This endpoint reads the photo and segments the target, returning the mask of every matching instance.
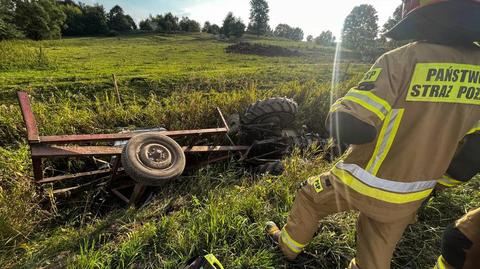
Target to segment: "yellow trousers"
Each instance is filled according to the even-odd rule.
[[[287,220],[287,224],[282,229],[279,242],[280,248],[287,258],[291,260],[295,259],[312,239],[318,229],[319,221],[329,215],[340,212],[352,210],[358,210],[353,205],[336,193],[330,181],[328,174],[324,174],[320,176],[311,178],[299,189],[292,209]],[[386,269],[390,268],[391,259],[397,243],[400,239],[405,229],[415,218],[415,214],[406,218],[401,219],[391,223],[383,223],[371,218],[360,212],[357,224],[357,249],[356,258],[352,260],[349,266],[350,269]]]

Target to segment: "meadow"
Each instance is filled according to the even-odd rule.
[[[127,208],[102,188],[83,192],[66,199],[54,198],[48,188],[39,190],[31,181],[31,163],[22,120],[15,96],[16,90],[26,90],[30,94],[42,135],[85,133],[115,132],[122,127],[164,127],[172,129],[213,127],[218,124],[214,107],[220,107],[226,114],[241,112],[253,101],[273,96],[288,96],[299,103],[298,121],[325,135],[323,124],[331,102],[355,84],[369,67],[369,63],[361,63],[349,51],[344,51],[340,67],[339,84],[332,87],[331,80],[335,48],[284,40],[246,36],[245,41],[277,45],[301,52],[303,56],[287,57],[270,57],[224,53],[230,43],[206,34],[172,35],[136,34],[127,36],[99,38],[76,38],[48,41],[0,41],[0,268],[176,268],[192,256],[214,253],[226,268],[344,268],[355,254],[355,212],[342,213],[323,220],[318,235],[299,260],[293,263],[286,262],[263,233],[263,225],[268,219],[284,224],[294,198],[298,184],[310,176],[327,171],[331,165],[318,156],[307,153],[297,153],[285,160],[286,172],[280,176],[254,176],[234,162],[213,165],[176,180],[157,191],[151,203],[139,209]],[[480,205],[479,178],[464,186],[443,192],[429,202],[419,214],[418,222],[409,227],[395,254],[393,268],[431,268],[440,252],[441,235],[445,226],[470,209]],[[117,77],[122,103],[118,102],[113,88],[112,73]]]

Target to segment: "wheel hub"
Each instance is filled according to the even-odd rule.
[[[139,158],[142,162],[142,163],[148,167],[156,169],[161,169],[169,167],[172,163],[172,155],[170,150],[166,147],[160,144],[147,144],[141,148],[139,154]]]

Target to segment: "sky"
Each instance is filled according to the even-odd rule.
[[[401,0],[338,0],[334,1],[318,0],[267,0],[270,7],[270,24],[273,30],[278,23],[285,23],[291,26],[299,27],[304,30],[305,36],[309,35],[318,36],[322,31],[329,30],[333,32],[337,37],[340,35],[344,19],[350,12],[354,6],[362,4],[370,4],[374,6],[378,12],[380,28],[393,13],[395,9],[401,2]],[[150,15],[162,14],[168,12],[173,12],[177,17],[187,16],[198,21],[202,24],[207,21],[221,25],[224,18],[229,11],[233,12],[235,16],[239,16],[247,25],[249,18],[249,0],[143,0],[139,1],[125,0],[79,0],[82,2],[90,4],[97,3],[102,4],[108,10],[116,4],[120,5],[126,13],[131,15],[137,23]]]

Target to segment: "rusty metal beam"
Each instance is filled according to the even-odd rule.
[[[32,154],[32,163],[34,180],[37,181],[42,180],[43,178],[43,166],[42,159],[38,157],[34,157]]]
[[[87,172],[85,172],[73,174],[58,176],[53,177],[45,178],[36,182],[36,183],[40,184],[51,183],[60,181],[82,177],[97,175],[106,174],[112,172],[112,169],[108,168],[110,169],[105,169]]]
[[[123,152],[121,147],[105,146],[67,146],[45,145],[32,145],[32,156],[36,158],[42,157],[46,158],[51,157],[69,157],[92,156],[104,156],[119,155]],[[217,152],[240,151],[245,151],[250,147],[246,146],[194,146],[192,147],[183,147],[184,153],[202,153]]]
[[[17,94],[18,100],[21,108],[22,116],[24,120],[27,132],[27,138],[30,144],[31,143],[36,143],[40,142],[40,139],[36,121],[35,117],[32,110],[29,98],[27,93],[22,91],[18,91]]]
[[[230,128],[220,108],[219,107],[215,108],[217,109],[217,113],[218,112],[224,126],[228,133],[230,130]]]
[[[128,204],[130,201],[129,199],[120,192],[119,193],[118,189],[114,188],[115,189],[111,189],[112,193],[122,200],[123,201]]]
[[[146,189],[146,186],[142,184],[138,183],[136,184],[135,184],[134,188],[128,203],[129,206],[136,205],[138,205],[138,203],[140,200]]]
[[[112,181],[116,178],[117,174],[117,173],[119,170],[120,163],[121,158],[118,156],[117,156],[114,161],[111,173],[110,181]]]
[[[74,143],[83,142],[90,142],[111,141],[128,140],[140,132],[125,132],[127,133],[109,134],[93,134],[71,135],[45,136],[41,136],[40,139],[41,143],[56,144]],[[228,132],[227,128],[214,128],[210,129],[187,130],[171,131],[164,131],[160,133],[170,137],[175,137],[188,136],[208,134],[211,135],[220,134],[224,134]]]
[[[104,146],[59,146],[37,145],[32,145],[31,152],[32,150],[32,156],[37,157],[64,157],[87,156],[103,156],[120,155],[123,149],[118,147]]]
[[[183,147],[185,153],[198,153],[217,152],[240,151],[244,151],[248,150],[249,146],[194,146],[192,147]]]
[[[102,178],[99,178],[84,184],[66,188],[53,190],[53,195],[56,196],[63,195],[61,196],[67,197],[74,193],[75,192],[89,188],[93,185],[97,184],[97,186],[101,186],[99,185],[103,183],[100,182],[107,179],[104,177],[100,177]]]

